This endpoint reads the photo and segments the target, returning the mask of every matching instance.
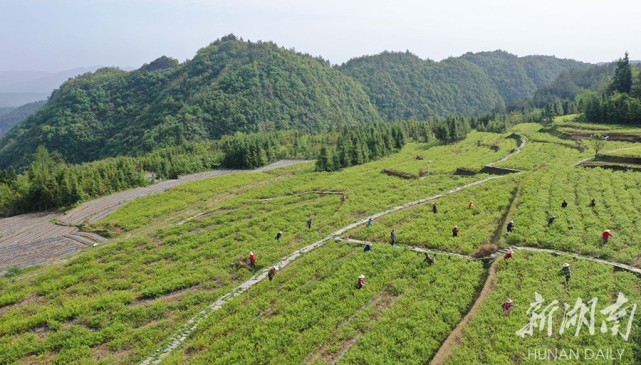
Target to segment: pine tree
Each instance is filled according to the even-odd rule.
[[[632,86],[632,72],[628,56],[628,52],[626,52],[624,58],[617,61],[617,69],[615,70],[615,74],[611,84],[610,83],[609,92],[611,93],[615,92],[626,93],[630,93]]]

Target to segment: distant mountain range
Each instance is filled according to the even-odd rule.
[[[24,70],[14,71],[0,71],[0,107],[16,107],[28,103],[40,100],[46,100],[54,89],[58,87],[68,79],[87,72],[93,72],[99,68],[99,66],[78,68],[57,72],[48,72]]]
[[[391,120],[422,119],[451,115],[478,115],[526,100],[530,102],[540,88],[547,87],[538,99],[548,100],[567,93],[563,85],[571,85],[574,92],[598,83],[606,76],[609,68],[603,67],[595,72],[590,71],[596,66],[577,61],[545,56],[518,57],[504,51],[469,53],[438,62],[422,59],[408,52],[388,52],[353,59],[340,66],[331,66],[328,61],[280,47],[270,42],[249,42],[229,35],[199,50],[193,59],[181,63],[164,56],[131,72],[113,68],[104,68],[70,79],[60,86],[40,110],[13,128],[0,142],[0,167],[26,165],[38,145],[60,152],[66,161],[75,163],[120,155],[135,155],[190,140],[210,139],[237,132],[256,132],[289,129],[311,132],[336,127]],[[561,75],[575,82],[553,83]],[[33,84],[45,77],[32,78]]]

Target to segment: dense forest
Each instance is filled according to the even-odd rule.
[[[412,121],[393,123],[377,123],[354,127],[337,127],[325,132],[312,134],[293,130],[249,134],[237,133],[214,141],[188,142],[180,146],[166,147],[138,157],[116,157],[80,164],[67,164],[59,152],[50,153],[43,145],[37,148],[30,165],[23,173],[19,173],[12,167],[0,171],[0,216],[8,216],[20,213],[69,207],[79,202],[133,187],[144,186],[158,179],[176,178],[181,175],[211,169],[221,165],[230,168],[256,168],[284,158],[301,159],[318,159],[317,169],[332,171],[378,159],[400,150],[409,138],[418,142],[438,141],[448,143],[463,139],[471,128],[471,120],[458,116],[424,122]]]
[[[47,102],[43,100],[44,101],[38,101],[26,104],[16,108],[12,108],[5,113],[0,113],[0,137],[7,133],[11,128],[21,121],[25,119],[29,116],[37,112]]]
[[[194,58],[183,63],[164,57],[131,72],[105,68],[69,80],[53,93],[43,108],[10,131],[0,143],[0,167],[25,166],[39,145],[60,153],[66,161],[75,163],[122,155],[140,155],[158,148],[182,144],[186,141],[214,139],[236,132],[266,132],[285,129],[296,129],[308,132],[327,130],[331,127],[354,125],[381,121],[380,116],[359,83],[330,66],[326,61],[281,48],[270,42],[254,43],[237,39],[231,34],[199,50]]]
[[[492,111],[503,111],[508,106],[533,98],[537,88],[552,82],[563,72],[574,69],[584,70],[590,66],[584,63],[547,56],[534,56],[518,57],[503,51],[469,53],[457,58],[449,58],[440,62],[422,59],[410,53],[384,52],[378,55],[355,58],[340,66],[340,70],[360,81],[381,114],[388,120],[424,119],[453,114],[467,116],[483,114]]]
[[[595,93],[588,94],[584,102],[584,115],[585,119],[592,122],[622,124],[637,124],[641,123],[641,69],[635,66],[631,65],[627,51],[624,58],[619,59],[616,63],[616,68],[613,76],[606,89],[599,94]]]
[[[495,51],[491,52],[467,53],[460,57],[481,67],[493,82],[507,106],[521,100],[531,98],[538,88],[551,82],[555,79],[564,71],[572,69],[583,69],[588,68],[589,64],[584,63],[573,60],[561,59],[548,56],[528,56],[520,58],[504,51]]]
[[[410,53],[385,52],[374,56],[366,56],[350,60],[339,67],[341,71],[353,77],[363,84],[372,101],[387,120],[425,119],[452,114],[463,115],[470,115],[488,112],[495,108],[504,108],[504,103],[490,79],[480,68],[469,62],[452,58],[439,62],[424,60]]]

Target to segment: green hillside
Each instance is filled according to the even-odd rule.
[[[112,156],[138,154],[161,147],[180,144],[187,140],[209,139],[236,132],[252,132],[285,129],[297,129],[309,132],[327,129],[333,126],[343,126],[380,121],[380,116],[359,84],[333,68],[325,61],[284,49],[270,42],[246,42],[229,35],[198,51],[194,58],[183,63],[163,57],[132,72],[106,68],[71,79],[54,92],[46,105],[37,113],[16,127],[0,143],[0,167],[25,164],[38,145],[43,145],[51,151],[59,151],[67,162],[82,162]]]
[[[29,103],[16,108],[11,109],[5,113],[0,113],[0,137],[4,135],[14,126],[21,121],[25,119],[31,115],[37,112],[47,101],[37,101],[35,102]]]
[[[589,68],[589,64],[572,60],[560,59],[548,56],[527,56],[521,58],[504,51],[498,50],[491,52],[467,53],[460,57],[481,67],[492,80],[507,105],[524,99],[531,98],[539,87],[551,82],[564,71],[577,68],[582,69]]]
[[[439,62],[424,60],[410,53],[385,52],[374,56],[366,56],[350,60],[339,67],[341,71],[353,77],[362,83],[371,99],[385,118],[389,120],[424,119],[452,114],[471,115],[487,112],[504,105],[492,82],[480,68],[469,62],[459,59],[452,58]]]
[[[157,361],[162,364],[371,364],[376,363],[528,364],[528,349],[555,347],[588,349],[613,348],[624,350],[621,358],[604,364],[638,364],[641,360],[641,321],[630,312],[641,302],[641,260],[639,208],[641,176],[638,172],[576,166],[576,162],[594,157],[593,145],[586,139],[584,149],[573,141],[560,138],[552,127],[523,122],[504,133],[470,132],[464,140],[449,145],[410,141],[397,153],[371,162],[333,172],[319,172],[309,163],[263,172],[229,175],[193,182],[130,202],[116,212],[84,228],[111,237],[107,242],[88,247],[65,261],[31,269],[14,269],[0,279],[0,363],[65,363],[138,364]],[[516,335],[532,318],[529,310],[537,292],[545,299],[544,307],[557,300],[558,310],[545,324],[555,328],[551,335],[538,329],[523,338]],[[595,305],[595,331],[563,319],[574,304]],[[505,175],[458,174],[457,170],[477,171],[490,162],[521,171]],[[602,311],[622,294],[629,300],[614,319]],[[605,150],[638,151],[637,143],[608,141]],[[381,173],[388,168],[413,175],[428,166],[427,176],[406,179]],[[515,303],[508,316],[500,306],[509,296]],[[452,332],[462,337],[448,343],[450,354],[441,351]],[[573,273],[568,281],[560,270],[568,262]],[[614,236],[604,243],[600,234],[607,226]],[[499,250],[510,247],[516,252],[508,261]],[[271,281],[265,275],[273,265],[281,266]],[[365,287],[355,288],[358,275],[365,275]],[[495,256],[480,262],[472,258],[496,252]],[[250,250],[258,257],[253,268],[248,259]],[[389,245],[392,228],[398,236],[395,245]],[[514,231],[507,232],[505,223],[514,220]],[[424,262],[424,249],[436,262]],[[569,116],[552,122],[566,126]],[[363,252],[364,241],[371,243],[371,252]],[[456,237],[450,231],[455,225],[461,229]],[[304,224],[312,216],[313,226]],[[371,227],[364,223],[373,216]]]
[[[457,58],[449,58],[439,62],[424,60],[408,52],[384,52],[380,54],[352,59],[339,67],[341,71],[353,77],[363,84],[372,101],[387,120],[403,120],[411,118],[423,119],[451,114],[466,115],[474,115],[486,113],[496,109],[501,111],[505,106],[533,97],[538,87],[551,83],[564,71],[577,69],[584,70],[590,65],[578,61],[562,59],[549,56],[534,56],[518,57],[503,51],[469,53]]]

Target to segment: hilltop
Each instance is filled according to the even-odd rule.
[[[110,68],[104,68],[69,80],[52,94],[47,104],[37,113],[13,129],[0,143],[0,167],[25,165],[39,144],[59,152],[66,161],[75,163],[120,155],[136,155],[162,147],[181,144],[189,140],[213,139],[236,132],[260,132],[284,129],[296,129],[308,132],[321,131],[332,127],[353,125],[381,121],[380,117],[360,84],[331,67],[326,61],[279,47],[271,42],[246,42],[231,35],[221,39],[198,51],[194,58],[183,63],[164,57],[131,72]]]
[[[559,75],[570,70],[585,70],[591,66],[587,63],[548,56],[531,56],[519,57],[503,51],[468,53],[456,58],[452,57],[439,62],[424,60],[409,52],[384,52],[378,55],[355,58],[340,66],[340,70],[360,81],[382,115],[389,120],[402,120],[410,118],[425,119],[453,114],[462,115],[477,115],[496,110],[503,110],[510,105],[533,97],[538,88],[553,82]]]

